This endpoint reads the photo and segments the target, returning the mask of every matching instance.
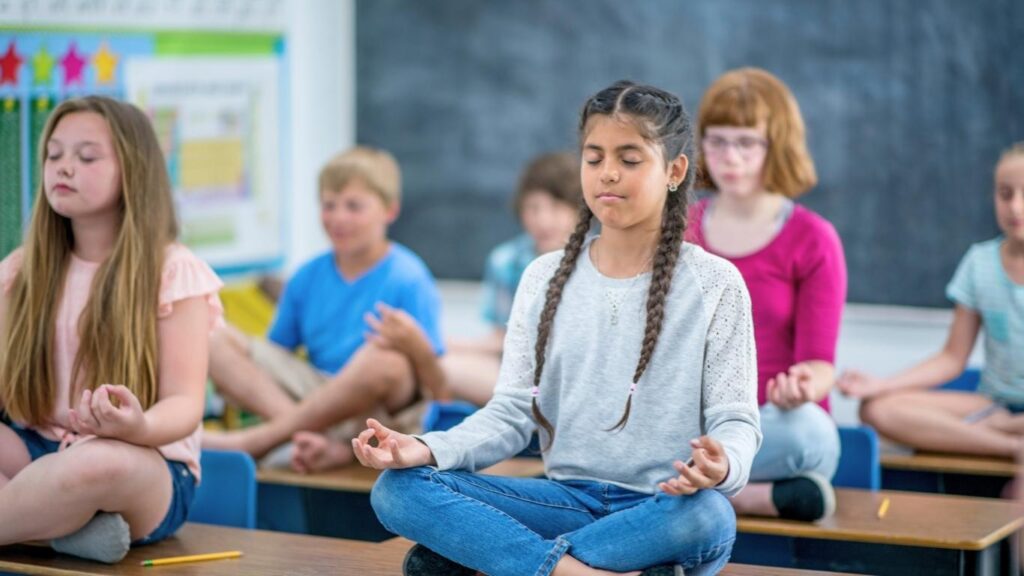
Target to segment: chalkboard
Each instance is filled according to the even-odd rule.
[[[376,0],[357,3],[357,140],[393,151],[403,168],[405,200],[392,236],[416,250],[441,278],[478,278],[488,249],[518,231],[508,204],[520,169],[535,153],[576,146],[575,121],[585,97],[620,77],[651,83],[679,94],[693,113],[706,86],[723,71],[740,66],[760,66],[778,75],[793,89],[804,113],[821,184],[801,201],[833,222],[844,241],[850,276],[849,300],[855,302],[948,307],[943,288],[968,245],[997,235],[992,206],[992,169],[1000,151],[1024,135],[1024,4],[1018,0],[829,0],[706,0],[555,0],[478,1]]]

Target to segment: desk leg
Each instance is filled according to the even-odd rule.
[[[980,551],[961,551],[959,573],[963,576],[998,576],[1001,574],[1000,565],[1001,558],[1000,543],[996,543]]]
[[[1021,533],[1017,532],[1003,540],[1000,545],[1001,557],[1002,566],[1008,567],[1004,571],[1009,574],[1021,574],[1020,553]]]

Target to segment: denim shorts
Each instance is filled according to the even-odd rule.
[[[173,535],[187,519],[196,492],[196,478],[187,465],[182,462],[164,459],[172,480],[172,500],[168,511],[161,523],[148,535],[133,542],[133,546],[154,543]],[[19,436],[27,448],[32,461],[58,451],[60,442],[48,439],[31,429],[24,428],[10,421],[5,412],[0,414],[0,420]]]

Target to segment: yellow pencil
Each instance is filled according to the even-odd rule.
[[[884,518],[888,510],[890,503],[890,499],[887,497],[885,497],[882,502],[877,512],[877,518],[882,519]]]
[[[141,562],[141,566],[155,566],[175,564],[197,562],[223,559],[238,558],[244,554],[240,551],[228,551],[223,552],[184,556],[146,560]]]

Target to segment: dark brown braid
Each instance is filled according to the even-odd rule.
[[[534,388],[538,388],[546,357],[546,350],[553,322],[560,302],[564,287],[574,269],[580,254],[593,217],[592,213],[586,203],[581,203],[577,226],[568,241],[558,268],[548,284],[544,307],[540,316],[535,351]],[[550,422],[539,410],[536,395],[532,400],[532,410],[535,420],[548,436],[542,450],[547,450],[553,440],[554,430]]]
[[[641,347],[640,356],[632,380],[634,384],[638,383],[648,364],[656,346],[663,322],[666,298],[670,289],[686,226],[686,206],[685,196],[679,190],[667,196],[663,214],[660,236],[652,267],[652,276],[647,296],[645,332]],[[606,431],[617,431],[625,427],[631,411],[632,392],[630,393],[622,416],[618,422]]]
[[[667,192],[658,244],[653,261],[651,282],[647,297],[645,332],[633,381],[634,387],[643,374],[655,350],[663,322],[665,306],[686,226],[687,195],[695,179],[696,154],[691,123],[680,100],[676,96],[654,87],[638,85],[628,81],[619,81],[591,97],[584,105],[579,124],[581,140],[585,137],[587,122],[594,115],[629,117],[644,138],[661,146],[666,164],[683,155],[689,160],[686,173],[677,190]],[[553,440],[554,428],[539,410],[536,393],[539,387],[552,326],[565,285],[574,270],[593,216],[585,204],[581,209],[579,222],[567,245],[559,267],[549,282],[543,310],[540,317],[535,352],[534,393],[532,408],[534,418],[548,436],[542,450],[549,448]],[[618,431],[625,427],[631,411],[632,387],[623,415],[609,431]]]

